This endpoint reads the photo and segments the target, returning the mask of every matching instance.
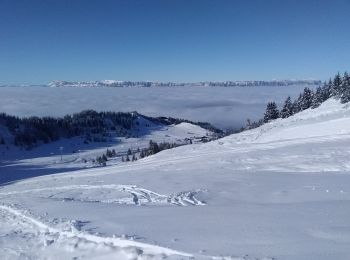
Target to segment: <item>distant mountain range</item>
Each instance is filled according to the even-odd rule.
[[[262,86],[279,86],[302,85],[306,85],[310,86],[315,85],[321,85],[321,80],[281,80],[259,81],[230,81],[214,82],[210,81],[189,83],[162,82],[142,81],[128,81],[106,80],[100,81],[53,81],[48,84],[49,87],[163,87],[186,86],[193,86],[204,87],[208,86],[233,87],[239,87]]]

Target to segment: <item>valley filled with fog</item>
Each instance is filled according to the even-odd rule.
[[[219,128],[225,129],[229,128],[237,129],[243,126],[248,118],[255,120],[262,118],[265,111],[266,105],[269,101],[276,101],[280,106],[289,94],[294,99],[303,91],[305,85],[291,85],[284,86],[224,87],[209,87],[187,86],[165,87],[113,87],[109,88],[105,87],[98,88],[88,87],[84,88],[74,87],[36,87],[32,86],[10,87],[0,87],[0,95],[2,99],[0,106],[0,111],[11,115],[22,116],[62,116],[90,109],[101,111],[120,111],[125,112],[136,111],[148,116],[169,116],[196,121],[208,122]],[[312,89],[317,86],[306,86]]]

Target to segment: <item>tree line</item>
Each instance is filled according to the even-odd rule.
[[[31,148],[41,142],[44,143],[49,143],[64,138],[71,138],[77,136],[85,136],[85,142],[94,142],[105,141],[111,131],[116,133],[119,136],[127,136],[132,128],[134,120],[137,116],[133,113],[113,112],[98,112],[91,110],[87,110],[71,115],[67,115],[62,118],[48,117],[36,117],[20,118],[15,116],[11,116],[4,113],[0,113],[0,125],[5,126],[14,137],[14,145],[24,147]],[[1,137],[1,142],[5,143],[4,137]]]
[[[26,117],[22,118],[15,116],[11,116],[4,113],[0,113],[0,124],[9,130],[9,131],[14,138],[10,142],[17,146],[23,147],[29,149],[34,147],[42,143],[49,143],[64,138],[70,138],[83,135],[85,143],[94,142],[105,142],[110,137],[111,133],[115,133],[118,137],[128,137],[132,136],[132,129],[138,125],[138,121],[134,121],[140,116],[154,123],[164,125],[179,124],[183,122],[194,124],[216,133],[216,138],[223,136],[223,131],[214,127],[211,124],[203,122],[194,122],[187,120],[168,117],[159,117],[155,118],[149,117],[133,112],[97,112],[93,110],[86,110],[79,113],[64,116],[60,118],[54,117]],[[0,133],[0,145],[5,143],[5,139]]]
[[[125,162],[131,161],[135,161],[155,154],[160,152],[161,151],[174,148],[183,145],[183,144],[172,143],[166,142],[162,142],[158,143],[150,139],[148,147],[144,148],[140,150],[139,147],[136,152],[137,153],[132,152],[131,149],[128,150],[127,155],[122,157],[122,161],[127,161]]]
[[[350,101],[350,78],[349,73],[345,72],[342,77],[339,73],[335,75],[335,77],[330,79],[321,86],[320,86],[314,91],[307,87],[304,88],[303,92],[299,94],[298,98],[292,101],[291,97],[287,97],[280,111],[278,108],[276,102],[268,102],[263,118],[257,121],[251,122],[248,118],[246,126],[241,129],[241,131],[255,128],[278,118],[287,118],[293,115],[309,108],[313,109],[319,107],[323,102],[332,97],[338,99],[342,103],[346,103]]]
[[[142,149],[138,148],[135,151],[130,148],[127,150],[126,155],[121,157],[121,161],[124,162],[133,162],[138,160],[155,154],[160,152],[161,151],[174,148],[186,144],[179,144],[175,143],[163,142],[158,143],[152,140],[150,140],[148,145],[149,146]],[[116,149],[107,149],[106,152],[101,155],[97,156],[96,159],[93,159],[92,162],[100,166],[105,166],[107,165],[107,161],[112,158],[117,157],[118,155],[115,150]]]

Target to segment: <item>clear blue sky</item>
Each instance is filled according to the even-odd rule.
[[[350,60],[350,0],[344,0],[227,0],[138,0],[94,0],[30,0],[0,0],[0,84],[17,83],[45,83],[52,80],[96,80],[105,79],[179,81],[264,79],[309,78],[325,79],[339,71],[349,70]]]

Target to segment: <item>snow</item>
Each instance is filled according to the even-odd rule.
[[[317,109],[304,111],[290,118],[277,120],[257,128],[207,143],[184,146],[161,152],[133,163],[127,163],[31,178],[0,187],[0,254],[6,258],[50,258],[65,259],[73,257],[115,259],[259,259],[346,260],[350,259],[350,173],[350,107],[331,99]],[[186,132],[193,132],[192,125],[183,124],[176,126]]]
[[[134,151],[148,147],[150,140],[160,143],[162,142],[182,144],[187,144],[189,138],[193,143],[200,142],[200,137],[211,137],[213,133],[196,125],[188,123],[182,123],[175,125],[165,125],[153,123],[140,115],[132,133],[134,137],[128,138],[111,136],[107,142],[93,143],[86,144],[83,137],[77,137],[68,139],[64,139],[48,144],[43,144],[31,150],[26,150],[12,145],[0,146],[0,169],[10,171],[11,175],[6,175],[0,174],[0,184],[20,179],[49,174],[70,170],[74,170],[95,167],[99,167],[93,160],[105,153],[107,149],[116,151],[116,156],[108,160],[107,165],[111,165],[120,164],[123,156],[126,156],[128,149]],[[6,128],[0,128],[0,133],[9,143],[10,134]]]
[[[129,240],[112,237],[103,237],[81,232],[77,228],[82,224],[74,220],[67,230],[67,228],[58,228],[49,226],[27,215],[22,212],[11,207],[0,205],[0,208],[2,220],[6,220],[7,224],[16,225],[16,229],[19,229],[19,234],[25,232],[23,236],[28,236],[28,232],[31,236],[44,241],[33,241],[32,237],[28,238],[22,236],[21,238],[28,239],[25,246],[29,246],[28,243],[36,247],[36,243],[41,244],[43,243],[45,247],[41,250],[40,255],[30,255],[29,257],[47,257],[51,259],[62,259],[62,254],[56,257],[53,253],[57,246],[56,242],[53,249],[50,245],[58,240],[58,246],[63,247],[68,251],[73,250],[75,255],[80,254],[80,257],[96,257],[101,258],[101,255],[106,259],[110,253],[111,248],[115,247],[119,248],[113,254],[113,258],[119,258],[134,259],[141,255],[144,259],[156,254],[162,257],[170,255],[191,256],[182,252]],[[15,257],[27,257],[25,252],[14,250],[7,246],[3,248],[5,252],[7,251]],[[98,244],[98,252],[95,251]]]

